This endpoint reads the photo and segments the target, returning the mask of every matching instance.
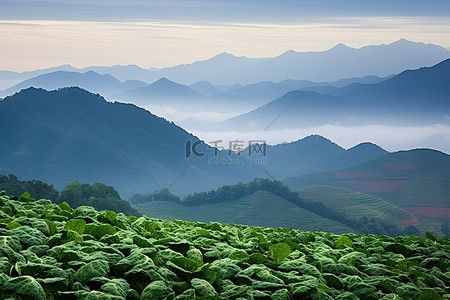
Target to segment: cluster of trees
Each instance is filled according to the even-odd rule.
[[[173,194],[167,189],[166,188],[159,191],[154,192],[146,195],[136,194],[132,196],[129,200],[130,204],[134,205],[138,205],[144,203],[156,201],[165,201],[177,203],[181,202],[181,198]]]
[[[138,216],[139,214],[127,201],[123,200],[114,188],[99,182],[92,184],[81,184],[77,182],[71,182],[59,193],[53,186],[38,180],[22,181],[18,179],[14,174],[0,175],[0,191],[6,191],[8,195],[20,196],[26,191],[35,199],[48,199],[55,203],[67,202],[73,208],[84,205],[91,206],[99,210],[111,210],[117,212],[122,212],[128,215],[134,215]]]
[[[127,215],[134,215],[138,216],[139,214],[136,210],[131,207],[130,203],[122,199],[115,189],[112,187],[99,182],[93,183],[92,185],[84,183],[83,185],[76,181],[69,183],[61,192],[61,193],[57,200],[57,203],[66,202],[73,208],[80,206],[91,206],[99,210],[111,210],[117,212],[122,212]]]
[[[38,180],[22,181],[18,179],[14,174],[10,174],[8,175],[0,175],[0,190],[6,191],[8,195],[20,196],[25,192],[30,193],[36,199],[47,199],[52,201],[56,201],[58,199],[59,193],[53,186]]]
[[[217,203],[235,200],[249,195],[260,190],[268,191],[292,202],[301,202],[296,193],[291,191],[279,181],[274,181],[262,178],[257,178],[246,184],[240,183],[230,186],[222,186],[217,189],[206,192],[200,192],[188,195],[183,200],[180,204],[187,205],[198,205],[210,203]]]

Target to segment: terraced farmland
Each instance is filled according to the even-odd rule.
[[[383,221],[402,226],[412,225],[414,226],[418,225],[417,219],[412,215],[396,205],[378,198],[355,191],[329,186],[314,186],[298,191],[299,195],[306,200],[316,202],[322,202],[328,206],[335,208],[338,211],[344,213],[349,217],[357,219],[366,218],[382,219]]]
[[[323,217],[301,208],[294,204],[271,193],[266,191],[259,191],[248,196],[236,200],[219,203],[209,204],[194,206],[185,206],[170,202],[157,201],[143,204],[134,207],[140,212],[148,217],[170,219],[169,220],[179,219],[191,221],[231,223],[248,225],[292,228],[304,230],[318,230],[339,233],[354,232],[348,227],[338,222]]]

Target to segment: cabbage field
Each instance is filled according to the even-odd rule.
[[[450,241],[446,238],[438,240],[434,234],[428,232],[426,237],[408,236],[393,238],[385,236],[354,234],[335,234],[323,232],[308,232],[292,229],[163,220],[131,216],[109,211],[99,211],[85,205],[74,209],[64,202],[58,205],[48,200],[33,200],[27,192],[18,199],[2,193],[0,197],[0,299],[409,299],[450,299]]]

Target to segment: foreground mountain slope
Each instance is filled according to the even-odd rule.
[[[38,179],[51,183],[61,190],[69,181],[91,182],[100,181],[115,187],[123,197],[128,197],[131,193],[146,192],[164,187],[170,187],[183,193],[206,189],[226,183],[234,183],[240,180],[251,180],[255,174],[250,175],[238,165],[216,165],[208,164],[208,158],[192,155],[186,160],[186,141],[196,142],[198,139],[171,123],[133,105],[107,102],[101,97],[78,88],[68,88],[50,92],[40,89],[30,88],[0,101],[0,110],[4,115],[0,120],[0,139],[7,142],[0,143],[0,173],[7,174],[12,173],[25,179]],[[209,154],[205,157],[214,157],[214,151],[200,141],[196,150]],[[217,154],[219,158],[229,155],[224,151]]]
[[[321,232],[308,232],[290,229],[178,221],[169,221],[118,214],[108,211],[99,211],[87,206],[72,209],[65,203],[57,205],[47,200],[35,201],[27,194],[14,201],[2,193],[0,197],[0,239],[2,243],[0,250],[0,298],[31,297],[38,300],[75,298],[102,299],[192,299],[200,297],[210,299],[253,299],[257,298],[288,299],[386,299],[439,299],[450,292],[448,283],[449,239],[438,240],[432,233],[425,238],[412,236],[394,238],[372,235],[339,235]]]

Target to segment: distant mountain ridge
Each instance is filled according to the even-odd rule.
[[[407,69],[429,66],[450,57],[450,51],[440,46],[412,42],[403,39],[393,43],[363,47],[359,49],[351,48],[343,45],[339,45],[325,51],[313,52],[296,52],[291,50],[272,58],[261,58],[261,59],[238,57],[225,53],[215,56],[209,60],[196,62],[189,65],[184,65],[161,69],[157,71],[160,75],[181,83],[192,83],[203,80],[218,84],[230,84],[236,82],[244,84],[266,81],[278,82],[288,78],[295,79],[306,79],[316,81],[332,81],[350,77],[362,77],[366,75],[376,75],[382,77],[397,73]],[[381,63],[389,60],[389,64]]]
[[[80,69],[76,69],[71,66],[65,65],[47,70],[19,73],[10,73],[0,72],[0,89],[20,82],[35,76],[57,70],[72,71],[87,71],[91,70],[103,74],[109,74],[122,81],[131,80],[138,80],[146,82],[153,82],[163,77],[185,85],[190,85],[200,81],[208,81],[214,84],[226,84],[230,85],[235,83],[248,84],[265,81],[279,82],[288,79],[305,79],[315,81],[333,81],[345,78],[373,75],[383,77],[398,73],[407,69],[413,69],[433,65],[450,57],[450,51],[443,47],[431,44],[418,43],[403,39],[389,44],[373,45],[356,49],[340,44],[326,51],[308,52],[298,52],[290,50],[278,56],[270,58],[257,58],[237,57],[231,54],[223,53],[206,60],[198,61],[193,63],[158,69],[143,69],[135,65],[104,67],[93,66]]]
[[[129,80],[125,82],[120,81],[108,74],[99,74],[93,71],[88,71],[83,73],[64,71],[56,71],[54,72],[47,73],[31,78],[5,90],[0,92],[0,96],[6,96],[11,95],[22,90],[30,87],[41,88],[48,90],[54,90],[60,88],[75,86],[82,88],[94,93],[98,93],[107,96],[116,93],[145,86],[148,85],[144,82],[133,80]]]
[[[245,126],[262,130],[269,126],[273,129],[288,128],[298,128],[330,124],[353,125],[381,124],[388,125],[402,125],[445,124],[449,124],[450,106],[450,64],[450,58],[431,67],[405,71],[384,81],[373,84],[355,84],[349,89],[344,86],[338,96],[309,91],[292,91],[281,97],[265,105],[247,113],[218,124],[220,128],[235,129]]]
[[[146,108],[150,105],[156,105],[167,108],[174,108],[186,111],[194,110],[215,111],[231,110],[237,114],[259,107],[290,91],[307,87],[313,88],[328,85],[335,89],[345,83],[361,83],[379,81],[384,79],[373,76],[368,76],[361,78],[348,78],[333,82],[315,82],[304,80],[287,80],[277,83],[266,81],[247,85],[215,86],[205,80],[189,86],[180,84],[163,77],[150,84],[141,81],[133,80],[122,82],[108,74],[101,75],[93,71],[83,72],[55,71],[31,78],[0,92],[0,97],[11,95],[19,91],[30,87],[43,88],[47,90],[53,90],[66,87],[78,86],[93,93],[98,93],[104,96],[109,100],[131,103]]]
[[[165,78],[162,78],[148,85],[113,95],[109,98],[119,100],[123,102],[128,101],[135,103],[140,106],[144,106],[148,104],[160,104],[162,105],[166,104],[170,105],[179,104],[193,105],[188,102],[205,99],[205,96],[198,93],[186,86],[176,83]]]

